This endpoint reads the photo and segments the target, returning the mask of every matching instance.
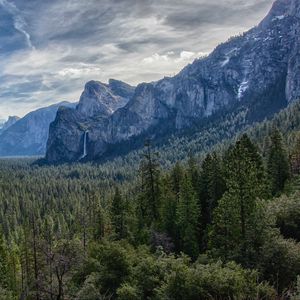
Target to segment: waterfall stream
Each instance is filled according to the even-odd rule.
[[[87,139],[88,131],[85,131],[84,134],[83,150],[83,153],[79,160],[81,160],[87,156]]]

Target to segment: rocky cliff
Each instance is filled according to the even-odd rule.
[[[300,46],[299,42],[300,18],[300,0],[276,0],[270,12],[259,25],[242,35],[231,39],[227,42],[220,45],[207,57],[196,61],[181,71],[177,76],[170,78],[165,78],[157,82],[140,84],[135,90],[131,89],[124,95],[111,88],[111,82],[107,85],[100,84],[96,89],[93,82],[87,85],[76,110],[60,110],[57,115],[56,120],[51,124],[46,156],[47,162],[73,161],[82,156],[84,134],[88,131],[87,157],[91,159],[104,155],[108,148],[115,144],[135,138],[150,131],[155,132],[155,127],[162,127],[164,123],[174,124],[174,131],[190,126],[201,119],[212,117],[225,110],[233,109],[241,105],[247,105],[252,114],[252,118],[263,118],[285,106],[290,102],[300,97]]]
[[[100,139],[98,144],[98,132],[107,126],[108,119],[120,108],[124,107],[133,96],[135,88],[123,82],[115,80],[109,80],[108,84],[95,81],[91,81],[87,83],[80,99],[79,103],[75,109],[69,108],[63,108],[59,109],[55,120],[50,126],[47,148],[52,150],[47,151],[47,160],[52,162],[63,161],[76,161],[83,157],[84,149],[84,137],[87,133],[88,152],[89,156],[96,155],[98,148],[106,147]]]
[[[50,123],[54,120],[58,109],[61,106],[70,107],[74,107],[75,104],[66,102],[62,102],[57,104],[31,112],[22,118],[16,120],[15,118],[11,119],[11,124],[4,130],[0,134],[0,156],[21,156],[44,155],[46,151],[46,145],[48,137],[49,127]]]

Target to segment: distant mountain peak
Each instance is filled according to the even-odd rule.
[[[6,130],[17,122],[20,118],[17,116],[9,116],[7,121],[5,121],[2,125],[0,130],[0,134],[1,134]]]
[[[12,123],[17,121],[21,118],[20,117],[16,116],[9,116],[7,122],[8,123]]]

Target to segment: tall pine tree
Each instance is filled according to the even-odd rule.
[[[9,287],[10,285],[10,276],[9,263],[7,247],[1,230],[0,233],[0,287],[1,287],[5,289]]]
[[[212,229],[210,235],[210,245],[214,254],[226,260],[234,260],[248,267],[251,262],[258,253],[261,244],[264,225],[261,197],[266,195],[266,188],[265,181],[262,177],[264,173],[262,160],[254,146],[245,134],[229,152],[226,157],[226,180],[227,190],[218,205],[214,212]]]
[[[290,168],[287,153],[283,144],[283,140],[282,136],[280,132],[277,128],[274,128],[270,136],[270,144],[268,152],[267,170],[270,183],[270,187],[272,195],[278,195],[283,189],[287,180],[290,178]]]
[[[118,188],[116,188],[114,197],[113,198],[111,208],[111,217],[112,223],[114,227],[117,239],[122,239],[126,237],[127,230],[126,229],[126,221],[125,223],[126,215],[126,204]]]
[[[160,172],[158,158],[158,154],[152,151],[150,141],[145,142],[145,152],[144,152],[140,167],[141,189],[141,193],[139,199],[139,201],[141,216],[145,225],[149,227],[157,222],[159,218],[160,204]]]
[[[225,191],[225,183],[223,177],[221,162],[216,153],[208,154],[203,162],[200,174],[199,191],[199,202],[201,209],[201,214],[202,218],[201,221],[203,230],[201,238],[202,246],[205,250],[207,242],[207,231],[208,225],[212,224],[212,215],[214,210]]]
[[[196,195],[192,185],[191,180],[187,175],[182,180],[180,192],[180,197],[177,209],[177,222],[178,230],[180,238],[180,246],[183,252],[195,259],[199,253],[199,245],[198,241],[199,227],[199,218],[200,210],[197,201]]]

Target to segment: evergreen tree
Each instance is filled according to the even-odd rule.
[[[9,260],[8,256],[7,247],[1,230],[0,235],[0,287],[4,288],[5,289],[9,287],[10,285],[10,279]]]
[[[184,174],[183,168],[179,162],[177,162],[171,172],[171,181],[172,189],[176,197],[177,203],[179,202],[180,192],[180,185],[182,181]]]
[[[44,247],[43,251],[45,254],[45,258],[47,267],[45,268],[44,275],[47,279],[46,285],[50,295],[53,295],[54,287],[53,288],[54,278],[53,256],[53,251],[55,239],[53,229],[54,231],[54,223],[52,218],[48,216],[44,221],[42,229],[42,234],[44,241]],[[47,274],[48,276],[45,275]]]
[[[161,218],[160,222],[162,231],[166,233],[178,247],[178,241],[179,239],[177,231],[176,217],[176,213],[178,204],[177,197],[176,193],[172,189],[172,176],[166,176],[162,181],[161,212]]]
[[[183,252],[189,255],[195,259],[199,253],[198,234],[199,232],[198,223],[200,211],[195,193],[192,185],[191,180],[187,175],[182,179],[180,194],[180,198],[177,209],[177,222],[178,230],[180,238],[180,246]]]
[[[148,226],[155,224],[159,220],[160,198],[160,174],[158,158],[158,154],[152,152],[150,141],[148,141],[144,144],[146,149],[143,155],[140,167],[141,187],[141,192],[139,200],[141,215],[145,224]]]
[[[118,188],[116,188],[114,197],[113,198],[111,208],[111,218],[112,224],[113,224],[117,239],[122,239],[126,237],[126,225],[125,221],[126,215],[126,204]]]
[[[260,198],[266,195],[265,188],[265,184],[261,177],[263,173],[262,164],[260,163],[261,159],[257,153],[253,153],[255,148],[247,136],[243,136],[229,152],[227,155],[226,166],[226,180],[227,190],[218,205],[214,212],[212,230],[210,234],[210,245],[216,256],[221,257],[225,260],[234,260],[247,266],[251,263],[258,253],[262,240],[264,221]]]
[[[180,163],[177,162],[171,171],[169,176],[164,177],[162,182],[161,201],[161,218],[162,230],[168,234],[174,244],[176,250],[180,252],[180,239],[178,231],[178,228],[176,220],[176,215],[177,209],[180,199],[180,194],[181,184],[184,176],[184,172],[183,168]]]
[[[204,249],[206,248],[207,238],[207,227],[211,224],[213,211],[214,210],[225,191],[225,183],[223,177],[221,162],[216,153],[211,154],[208,154],[203,162],[200,175],[199,194],[199,204],[201,208],[201,212],[202,220],[201,220],[203,231],[201,236],[202,238],[202,244]]]
[[[197,167],[197,163],[195,158],[194,156],[190,156],[188,162],[188,173],[191,179],[191,182],[194,190],[197,196],[199,193],[199,171]]]
[[[270,187],[272,195],[278,195],[283,189],[286,182],[290,177],[290,168],[287,154],[283,144],[283,140],[280,131],[276,128],[274,128],[270,136],[270,140],[271,142],[270,147],[268,153],[267,170],[270,183]]]

